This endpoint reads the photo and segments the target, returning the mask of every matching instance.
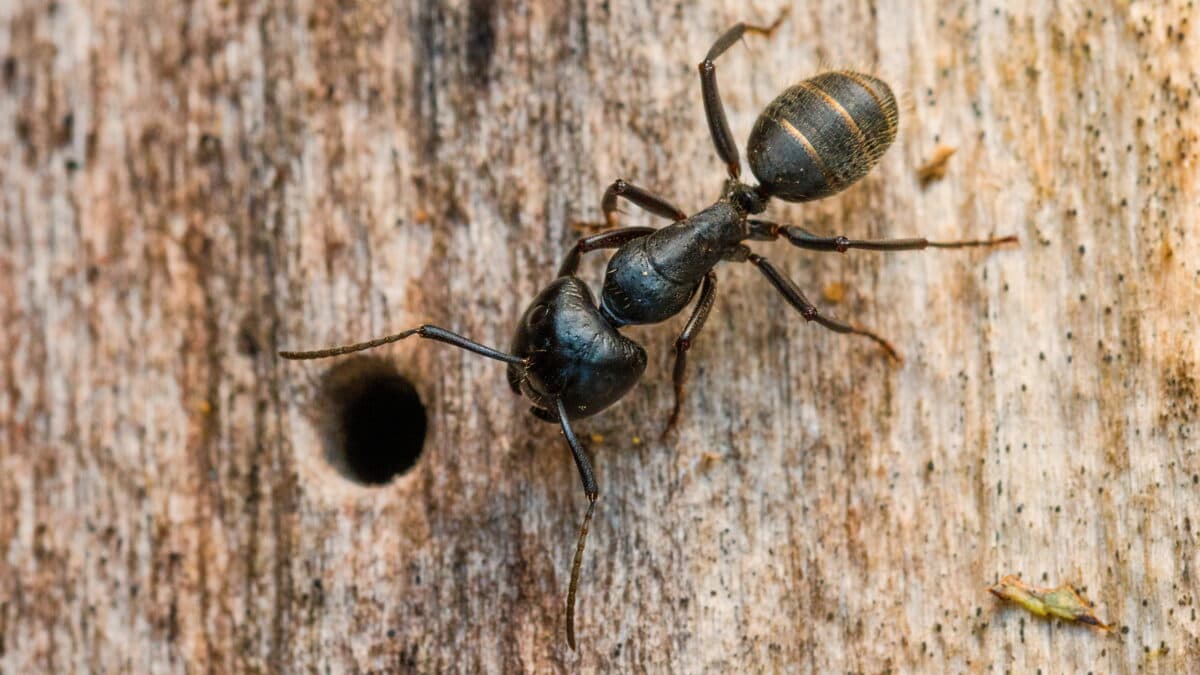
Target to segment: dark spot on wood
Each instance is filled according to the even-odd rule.
[[[22,115],[17,118],[15,125],[15,133],[19,140],[25,145],[31,145],[32,128],[28,117]]]
[[[159,124],[152,122],[144,128],[138,138],[138,143],[141,150],[145,152],[153,152],[156,146],[162,138],[163,134],[163,130]]]
[[[243,321],[237,335],[237,349],[240,354],[253,358],[257,356],[261,351],[261,344],[256,333],[256,327],[252,316],[247,316]]]
[[[419,142],[423,157],[429,160],[435,159],[441,138],[437,123],[439,96],[437,68],[444,51],[441,44],[443,18],[439,6],[422,5],[416,14],[414,33],[417,39],[413,47],[412,74],[411,79],[412,93],[410,97],[413,105],[411,133]]]
[[[217,137],[209,133],[203,133],[200,138],[197,149],[197,160],[202,164],[207,164],[219,159],[221,155],[221,140]]]
[[[2,71],[3,71],[3,81],[6,88],[13,88],[16,80],[17,62],[15,58],[10,56],[4,59]]]
[[[468,13],[466,52],[467,64],[471,81],[476,87],[484,88],[490,83],[490,68],[496,41],[496,4],[490,0],[471,0]]]
[[[74,130],[74,118],[73,113],[67,113],[62,118],[59,126],[56,132],[56,136],[55,140],[57,145],[64,146],[70,143],[72,139]]]

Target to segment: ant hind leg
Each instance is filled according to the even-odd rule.
[[[784,275],[762,256],[751,254],[746,260],[758,267],[768,280],[793,307],[798,310],[806,320],[815,322],[830,330],[840,333],[861,335],[874,341],[894,359],[898,361],[903,360],[890,342],[873,332],[852,326],[821,315],[817,308],[809,301],[791,279]]]
[[[717,85],[715,62],[724,52],[747,33],[755,33],[769,37],[788,14],[786,6],[773,23],[767,26],[748,25],[744,23],[738,23],[720,36],[712,46],[704,59],[698,66],[701,81],[702,97],[709,129],[719,158],[726,164],[730,177],[735,179],[740,176],[740,156],[730,128]]]

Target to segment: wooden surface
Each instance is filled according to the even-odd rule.
[[[519,314],[576,236],[567,223],[596,217],[603,187],[620,176],[661,191],[692,212],[715,198],[723,177],[704,123],[695,66],[717,34],[738,20],[770,20],[780,3],[730,1],[652,9],[642,2],[441,3],[42,3],[0,2],[0,584],[0,672],[670,671],[689,672],[1195,672],[1200,669],[1199,237],[1197,15],[1189,2],[817,2],[798,4],[773,40],[746,39],[717,64],[738,143],[775,93],[826,66],[876,71],[904,98],[899,139],[873,174],[844,194],[813,205],[773,204],[768,215],[830,234],[951,238],[1017,233],[1022,246],[998,251],[822,254],[756,244],[832,312],[886,334],[906,357],[895,366],[873,344],[806,325],[750,266],[721,266],[717,307],[693,352],[693,385],[676,438],[657,441],[670,406],[670,346],[685,320],[627,331],[651,353],[645,380],[622,404],[578,426],[595,455],[602,496],[582,574],[579,653],[566,650],[562,609],[574,538],[585,501],[564,443],[509,392],[502,366],[431,343],[403,343],[379,351],[414,380],[428,407],[430,432],[417,467],[384,487],[359,486],[328,464],[319,429],[321,378],[332,362],[281,363],[274,349],[325,346],[431,321],[505,347]],[[1009,572],[1041,585],[1075,582],[1119,628],[1110,635],[999,605],[984,588]],[[944,179],[921,189],[914,170],[942,143],[957,148]],[[603,254],[584,270],[596,285]]]

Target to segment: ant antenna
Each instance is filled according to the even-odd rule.
[[[932,248],[957,248],[980,247],[999,245],[1009,243],[1019,243],[1019,238],[1013,235],[1003,237],[978,240],[971,240],[940,242],[932,241],[928,241],[928,246]]]
[[[588,533],[589,525],[593,515],[595,504],[595,497],[589,497],[589,504],[579,535],[573,563],[567,601],[567,643],[572,650],[576,649],[574,622],[575,601],[586,537]]]
[[[279,356],[286,359],[295,360],[317,359],[337,356],[369,349],[405,339],[415,334],[421,337],[449,344],[485,357],[515,365],[525,365],[525,359],[488,347],[436,326],[425,324],[417,328],[363,342],[312,351],[280,351]]]

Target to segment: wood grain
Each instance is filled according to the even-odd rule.
[[[599,194],[617,176],[656,189],[693,212],[715,198],[723,177],[704,123],[695,66],[717,34],[738,20],[769,21],[783,5],[726,1],[654,8],[643,2],[351,2],[47,3],[0,3],[0,445],[0,672],[546,672],[1195,672],[1199,670],[1200,346],[1197,17],[1190,2],[817,2],[797,4],[772,40],[747,39],[718,61],[718,77],[739,143],[776,92],[829,66],[868,69],[890,82],[905,102],[898,141],[870,176],[843,194],[812,205],[772,205],[770,216],[831,235],[951,238],[1019,234],[1020,248],[964,252],[809,254],[781,244],[757,246],[833,313],[886,334],[906,357],[895,366],[871,344],[805,325],[749,265],[719,268],[719,300],[692,354],[692,388],[676,438],[656,440],[671,406],[670,347],[685,319],[628,331],[651,352],[645,382],[617,407],[579,426],[595,455],[602,495],[582,573],[578,654],[564,646],[563,601],[583,495],[562,439],[509,392],[501,366],[435,344],[406,342],[380,350],[417,384],[431,420],[424,455],[409,473],[380,488],[355,484],[328,463],[319,425],[324,362],[282,363],[273,351],[353,341],[430,321],[504,347],[522,310],[576,236],[569,223],[599,218]],[[1030,616],[994,601],[985,588],[1009,572],[1039,586],[1083,586],[1114,634]],[[956,148],[943,179],[922,188],[915,173],[941,143]],[[585,264],[585,278],[599,282],[603,254]]]

